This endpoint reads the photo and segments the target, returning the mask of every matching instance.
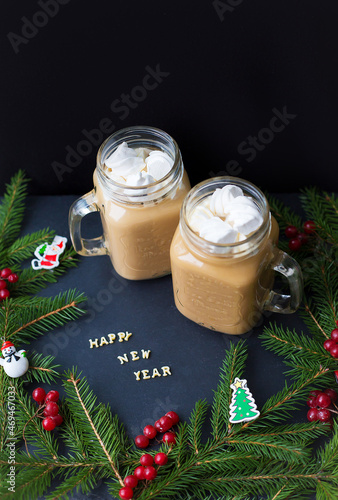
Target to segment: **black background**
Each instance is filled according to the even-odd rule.
[[[296,191],[302,186],[315,184],[329,190],[336,188],[337,56],[338,32],[336,26],[338,7],[336,0],[286,0],[280,1],[218,0],[218,11],[213,1],[172,0],[168,2],[124,0],[86,2],[78,0],[64,0],[55,16],[41,16],[42,6],[48,1],[3,0],[0,6],[1,64],[0,186],[19,168],[25,168],[32,180],[31,192],[35,194],[81,194],[91,189],[93,171],[100,137],[81,154],[76,168],[66,162],[67,146],[76,150],[85,138],[82,130],[97,130],[105,117],[116,130],[133,125],[151,125],[164,129],[178,141],[192,184],[217,174],[237,174],[272,192]],[[267,131],[275,109],[295,116],[278,134]],[[139,87],[148,71],[147,66],[167,74],[155,88],[145,92]],[[245,153],[249,136],[266,138],[266,144],[259,143],[260,151]],[[123,94],[137,96],[123,112],[117,102]],[[57,176],[52,166],[54,161],[66,165],[67,171]],[[27,28],[29,22],[45,26]],[[102,140],[110,134],[104,131]]]

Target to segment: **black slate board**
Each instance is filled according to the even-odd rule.
[[[55,356],[57,362],[65,369],[77,366],[87,378],[92,389],[100,401],[110,404],[113,413],[117,413],[132,438],[141,433],[145,424],[152,423],[167,411],[174,410],[178,412],[182,420],[187,420],[197,400],[204,399],[211,402],[219,377],[219,370],[230,342],[243,338],[247,340],[248,354],[245,377],[259,409],[267,398],[282,388],[285,380],[283,373],[285,369],[282,359],[264,349],[258,337],[264,326],[271,321],[281,322],[290,328],[305,329],[297,314],[286,316],[272,314],[250,332],[239,337],[213,332],[192,322],[181,315],[175,307],[173,298],[171,276],[154,280],[134,282],[123,279],[116,274],[108,257],[98,257],[81,257],[77,268],[72,269],[55,284],[51,285],[40,293],[45,296],[53,296],[72,287],[84,292],[89,299],[87,306],[88,314],[67,327],[57,329],[34,341],[28,348]],[[76,197],[72,196],[53,197],[49,196],[29,197],[23,228],[24,234],[49,226],[58,234],[69,238],[68,221],[68,209]],[[91,349],[89,340],[126,330],[133,334],[129,340]],[[171,367],[172,376],[137,381],[133,372],[144,369],[160,368],[166,364]],[[98,236],[102,231],[96,214],[88,216],[83,223],[83,231],[86,237]],[[117,357],[140,349],[151,350],[149,359],[130,361],[122,365]],[[73,498],[77,500],[99,498],[103,500],[111,498],[104,484],[100,484],[88,495],[76,494]],[[283,195],[289,205],[299,208],[298,195]],[[300,419],[305,419],[305,408]]]

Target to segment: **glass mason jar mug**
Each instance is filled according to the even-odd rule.
[[[251,183],[235,177],[219,177],[203,182],[195,186],[186,197],[181,208],[180,221],[171,245],[171,262],[174,297],[176,306],[181,313],[193,321],[210,329],[229,334],[244,334],[257,324],[264,310],[285,313],[294,313],[299,306],[302,294],[302,274],[297,262],[287,254],[277,248],[279,230],[277,222],[270,214],[268,203],[263,193]],[[214,243],[200,236],[199,232],[191,228],[192,215],[198,205],[205,204],[216,189],[226,186],[235,186],[241,189],[244,197],[250,197],[260,215],[261,225],[246,237],[233,243]],[[279,293],[273,290],[275,270],[286,278],[290,289],[289,294]]]
[[[95,188],[74,202],[69,213],[69,223],[70,233],[74,248],[80,254],[86,256],[109,255],[115,269],[122,277],[133,280],[156,278],[170,273],[170,244],[179,220],[180,209],[184,198],[190,189],[190,183],[184,168],[179,148],[174,139],[164,131],[152,127],[136,126],[123,129],[113,134],[100,146],[97,156],[97,163],[93,178]],[[137,174],[140,179],[144,179],[141,185],[123,183],[111,175],[111,169],[106,164],[121,144],[136,151],[145,150],[137,154],[143,157],[153,151],[162,151],[171,162],[170,170],[158,180]],[[103,235],[93,239],[86,239],[81,237],[81,221],[84,216],[96,210],[100,213],[103,229]],[[124,157],[118,165],[123,166]]]

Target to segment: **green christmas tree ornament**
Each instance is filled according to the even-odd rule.
[[[247,380],[236,377],[234,382],[230,386],[233,391],[232,398],[230,406],[230,417],[229,421],[232,423],[236,423],[247,422],[256,419],[260,414],[250,391],[247,386]]]

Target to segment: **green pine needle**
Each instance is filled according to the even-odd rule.
[[[12,244],[18,235],[20,230],[25,208],[25,200],[27,193],[27,188],[28,180],[23,170],[21,170],[11,179],[11,183],[8,185],[1,204],[0,205],[0,252]]]

